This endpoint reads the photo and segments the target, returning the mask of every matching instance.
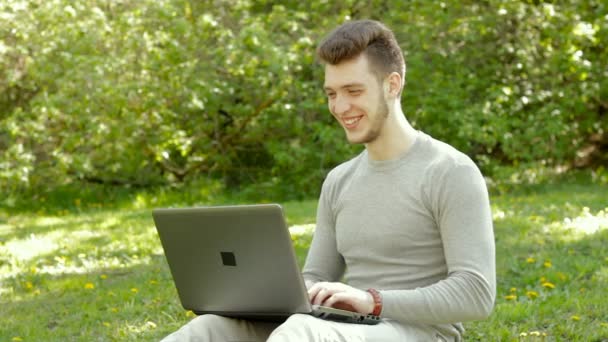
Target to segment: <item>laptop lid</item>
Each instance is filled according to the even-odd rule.
[[[238,317],[266,318],[275,316],[284,318],[294,313],[310,313],[311,309],[306,290],[297,262],[281,206],[274,204],[256,205],[162,209],[153,209],[153,217],[175,284],[182,306],[198,314],[210,313]]]

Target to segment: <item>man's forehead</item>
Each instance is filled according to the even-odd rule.
[[[346,61],[336,65],[331,65],[329,64],[325,65],[325,79],[324,88],[343,88],[357,86],[364,86],[369,85],[369,83],[375,81],[375,76],[370,71],[366,59],[353,59],[355,60]]]

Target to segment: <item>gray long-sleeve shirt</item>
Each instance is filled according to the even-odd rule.
[[[383,296],[383,317],[401,322],[430,325],[442,332],[459,337],[463,328],[459,322],[487,317],[493,308],[496,290],[495,277],[495,250],[491,211],[485,182],[477,167],[467,156],[448,145],[419,132],[411,149],[397,159],[388,161],[375,161],[369,159],[366,151],[332,170],[323,185],[317,213],[317,225],[303,272],[304,278],[310,281],[341,281],[360,289],[377,288]]]

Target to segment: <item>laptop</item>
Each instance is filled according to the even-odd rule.
[[[330,320],[364,324],[378,324],[380,320],[379,316],[368,315],[332,308],[311,305],[296,258],[281,206],[276,204],[154,209],[152,215],[182,306],[198,315],[209,314],[255,320],[283,321],[294,313],[303,313]]]

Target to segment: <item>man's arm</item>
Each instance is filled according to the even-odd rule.
[[[318,282],[336,281],[340,279],[344,273],[345,267],[344,260],[337,250],[336,241],[334,216],[333,216],[329,199],[329,182],[326,180],[323,185],[320,197],[318,204],[316,220],[316,227],[303,270],[303,276],[308,289]],[[332,176],[330,172],[328,179]]]
[[[451,323],[486,318],[493,309],[496,291],[495,268],[495,247],[491,212],[487,189],[482,175],[472,163],[453,167],[433,182],[430,192],[430,204],[440,229],[448,271],[447,278],[427,287],[410,290],[401,290],[381,291],[384,301],[383,316],[402,321],[411,321],[427,323]]]
[[[335,230],[335,219],[332,210],[330,198],[332,194],[330,187],[332,173],[330,173],[323,185],[317,211],[317,223],[311,246],[309,250],[303,272],[306,287],[312,304],[321,305],[367,314],[372,312],[374,305],[374,301],[370,293],[338,282],[344,274],[345,264],[343,257],[338,253],[337,248]]]
[[[434,179],[429,201],[441,233],[448,272],[446,279],[426,287],[409,290],[392,290],[380,291],[383,303],[382,316],[405,322],[420,322],[430,324],[452,323],[485,318],[490,314],[493,308],[496,290],[495,279],[495,249],[490,206],[486,186],[481,174],[474,164],[470,162],[452,168],[442,176]],[[323,194],[319,206],[318,224],[305,269],[305,277],[313,303],[321,302],[325,305],[333,305],[338,302],[349,305],[364,314],[371,302],[370,297],[361,295],[366,291],[335,282],[339,280],[344,268],[344,261],[336,251],[333,221],[324,220],[325,215],[321,215],[329,206],[323,200]],[[335,260],[341,260],[336,268]]]

